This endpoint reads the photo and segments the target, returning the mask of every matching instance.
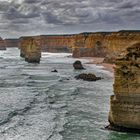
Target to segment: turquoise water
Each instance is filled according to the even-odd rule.
[[[68,57],[71,54],[58,54],[44,53],[40,64],[30,64],[26,63],[23,59],[19,57],[19,50],[15,48],[5,50],[0,52],[0,121],[0,140],[140,140],[140,135],[127,133],[122,133],[111,131],[105,130],[104,127],[108,125],[108,120],[107,122],[109,107],[109,98],[112,93],[112,86],[113,82],[112,73],[101,69],[101,67],[95,65],[91,65],[87,63],[89,61],[82,59],[82,61],[87,69],[83,72],[92,72],[99,76],[103,77],[103,79],[95,82],[89,82],[73,79],[78,74],[82,72],[73,70],[72,64],[76,59]],[[58,73],[54,73],[50,72],[54,69],[58,69]]]

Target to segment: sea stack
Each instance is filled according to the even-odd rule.
[[[126,52],[119,58],[116,59],[115,73],[114,90],[114,95],[111,96],[109,118],[110,125],[109,128],[112,129],[120,131],[123,131],[136,132],[140,133],[140,43],[136,43],[138,44],[132,45],[133,46],[127,48]]]
[[[0,50],[6,50],[6,47],[3,39],[0,37]]]
[[[41,50],[38,43],[38,40],[34,39],[36,38],[30,37],[24,37],[21,39],[20,46],[20,56],[25,58],[25,62],[26,61],[30,63],[40,63],[41,54]]]

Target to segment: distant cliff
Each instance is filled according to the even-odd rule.
[[[75,42],[73,48],[73,57],[88,57],[86,56],[93,57],[105,57],[112,58],[119,54],[120,52],[124,50],[129,46],[134,44],[140,41],[140,31],[121,31],[117,32],[108,32],[90,33],[82,33],[75,36]]]
[[[55,53],[60,52],[72,52],[72,48],[74,40],[73,36],[71,35],[42,35],[37,38],[40,38],[40,43],[41,41],[40,46],[42,51],[55,52]]]
[[[3,39],[0,37],[0,50],[6,50],[5,44]]]
[[[6,47],[8,48],[11,47],[9,48],[14,47],[18,47],[19,45],[19,39],[5,39],[4,42]]]
[[[36,41],[37,39],[39,43],[38,44],[41,49],[42,52],[50,52],[54,53],[63,52],[70,53],[72,52],[72,48],[75,40],[74,41],[74,36],[72,35],[42,35],[38,36],[32,36],[32,39],[33,37]],[[28,37],[22,37],[19,39],[19,47],[21,43],[24,44],[23,41],[25,40],[23,39]]]
[[[41,51],[54,52],[69,52],[73,54],[73,57],[103,57],[106,59],[103,61],[108,62],[113,62],[115,57],[119,54],[129,46],[134,44],[140,41],[140,31],[120,31],[118,32],[106,32],[88,33],[84,33],[72,35],[46,35],[34,36],[33,38],[39,42],[39,46],[41,49]],[[23,38],[25,37],[21,37],[20,39]],[[21,41],[22,40],[18,41],[21,42]]]

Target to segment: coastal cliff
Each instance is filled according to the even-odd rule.
[[[106,50],[102,43],[103,41],[103,37],[105,36],[101,33],[81,33],[83,34],[79,34],[75,35],[75,43],[72,45],[74,45],[73,48],[73,57],[98,57],[102,56],[102,57],[106,56]]]
[[[42,51],[52,52],[54,53],[65,52],[69,53],[72,52],[72,48],[74,40],[73,36],[71,35],[42,35],[38,37],[40,40],[40,47]]]
[[[119,53],[127,48],[127,47],[140,41],[140,31],[121,31],[117,32],[108,32],[90,33],[85,33],[79,34],[75,36],[75,42],[73,48],[73,57],[104,57],[108,58],[105,60],[109,61],[109,59],[115,58]]]
[[[125,49],[133,44],[138,43],[140,40],[140,31],[120,31],[118,32],[105,32],[89,33],[85,33],[70,35],[49,35],[31,36],[36,40],[38,40],[39,44],[38,44],[41,50],[42,51],[53,52],[57,53],[58,52],[65,52],[72,53],[73,55],[73,57],[101,57],[105,58],[104,61],[105,62],[114,63],[115,61],[115,57],[120,54],[120,52],[124,51]],[[21,37],[19,42],[23,44],[24,44],[21,39],[25,37]]]
[[[131,131],[140,133],[140,43],[136,44],[135,44],[130,47],[127,48],[127,52],[126,50],[120,57],[116,59],[115,73],[114,90],[114,95],[111,96],[110,107],[109,120],[110,124],[110,128],[115,130],[124,131]]]
[[[73,35],[42,35],[38,36],[32,36],[30,37],[34,38],[36,41],[37,39],[38,45],[40,48],[42,52],[46,52],[59,53],[63,52],[66,53],[72,53],[72,47],[75,41],[75,39]],[[28,37],[21,37],[19,40],[19,46],[21,46],[21,47],[26,45],[26,38]],[[24,49],[22,49],[21,54],[21,56],[24,55]],[[23,54],[22,52],[23,50]],[[21,44],[23,45],[20,45]]]
[[[0,37],[0,50],[6,50],[6,47],[3,39]]]
[[[38,63],[40,62],[41,54],[40,43],[40,39],[39,41],[36,37],[36,39],[32,37],[24,37],[20,39],[20,56],[26,59],[24,60],[30,63]]]
[[[17,47],[19,46],[19,39],[5,39],[4,41],[6,48]]]

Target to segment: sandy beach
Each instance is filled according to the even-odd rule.
[[[94,64],[98,65],[103,66],[103,69],[106,70],[110,71],[110,72],[114,73],[114,67],[113,69],[114,65],[113,64],[105,63],[103,62],[104,58],[94,57],[84,57],[84,59],[88,59],[90,61],[89,64]]]

